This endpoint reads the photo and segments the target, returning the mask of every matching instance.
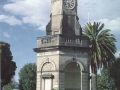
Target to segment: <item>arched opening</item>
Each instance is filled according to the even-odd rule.
[[[52,90],[53,86],[53,81],[54,75],[51,74],[51,73],[54,69],[54,67],[52,63],[51,62],[47,62],[43,64],[42,71],[42,76],[41,74],[42,79],[42,83],[43,85],[42,90]]]
[[[65,68],[65,90],[81,90],[81,72],[80,65],[76,62],[71,62],[67,64]]]

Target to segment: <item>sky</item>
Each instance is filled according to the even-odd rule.
[[[45,31],[46,26],[50,19],[51,7],[51,0],[0,0],[0,41],[4,41],[10,44],[11,47],[10,47],[13,57],[13,61],[15,61],[17,66],[16,74],[14,78],[18,81],[18,75],[19,71],[25,64],[30,63],[36,62],[36,54],[33,50],[33,48],[36,48],[37,46],[36,38],[38,37],[45,36],[46,32]],[[88,9],[89,11],[89,18],[90,22],[100,22],[105,24],[105,28],[103,29],[111,29],[111,34],[112,32],[115,36],[115,37],[117,40],[116,44],[117,48],[116,56],[118,57],[120,52],[120,9],[119,4],[120,6],[120,0],[78,0],[78,9],[77,14],[78,12],[79,21],[82,27],[84,27],[84,26],[88,20]]]

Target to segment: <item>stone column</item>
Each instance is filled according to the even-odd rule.
[[[59,74],[59,90],[65,90],[65,72],[61,71]]]
[[[83,72],[81,72],[82,76],[82,86],[81,90],[89,90],[89,85],[88,74],[89,76],[88,72],[81,71]]]
[[[36,86],[36,90],[42,90],[41,87],[41,83],[42,85],[41,80],[41,76],[40,78],[41,74],[39,73],[37,73]]]

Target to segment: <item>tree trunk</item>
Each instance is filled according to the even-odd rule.
[[[92,90],[97,90],[97,74],[92,74]]]

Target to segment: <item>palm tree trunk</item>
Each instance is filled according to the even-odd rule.
[[[92,90],[97,90],[97,74],[92,74]]]

